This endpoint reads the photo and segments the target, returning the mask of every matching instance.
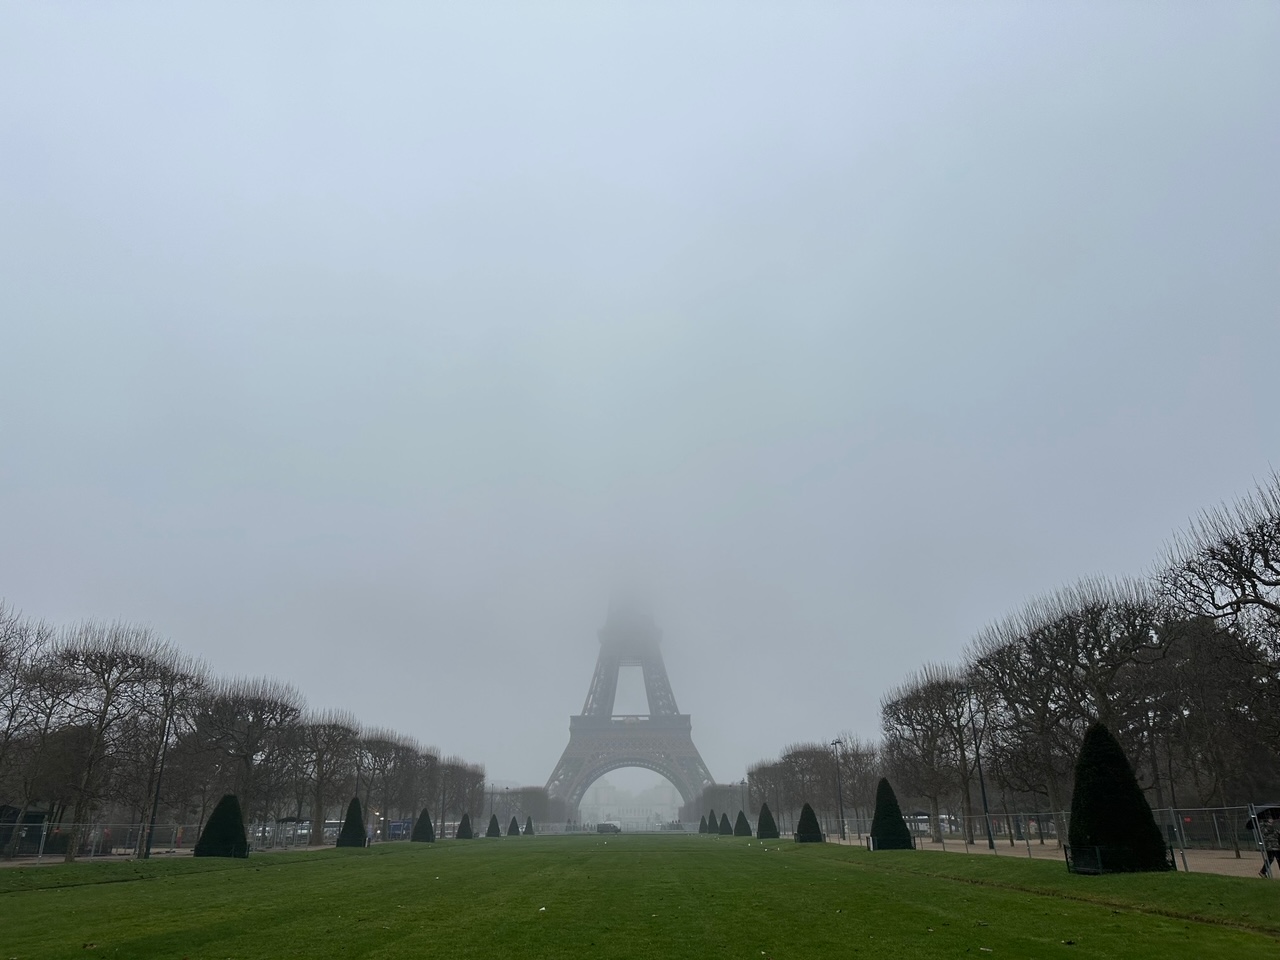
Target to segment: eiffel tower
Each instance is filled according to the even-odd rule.
[[[581,715],[570,717],[570,740],[546,785],[549,796],[565,800],[573,817],[588,787],[602,775],[621,767],[642,767],[653,771],[668,779],[688,805],[713,780],[691,737],[691,715],[679,714],[659,648],[660,632],[650,617],[611,603],[606,622],[598,634],[601,646],[595,670]],[[637,665],[642,668],[649,713],[642,715],[614,715],[614,707],[620,667]]]

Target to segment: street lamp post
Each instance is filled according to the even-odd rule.
[[[745,778],[740,781],[742,805],[742,809],[745,815],[747,806],[746,795],[746,788],[747,782]]]
[[[843,814],[842,791],[840,761],[840,747],[841,741],[837,739],[830,743],[835,748],[836,770],[836,780],[838,804],[838,813],[840,829],[840,835],[841,841],[847,840]]]

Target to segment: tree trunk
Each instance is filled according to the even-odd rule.
[[[1061,800],[1061,795],[1056,773],[1053,768],[1051,750],[1042,737],[1041,743],[1042,759],[1045,765],[1046,791],[1057,834],[1059,846],[1065,846],[1067,839],[1067,825]]]
[[[310,846],[324,845],[325,810],[323,800],[323,789],[320,779],[317,783],[313,798],[311,817]]]
[[[968,767],[966,753],[961,745],[959,755],[961,776],[963,829],[967,834],[969,844],[973,843],[972,825],[974,817],[972,794],[972,780],[973,770]]]
[[[374,778],[371,772],[366,786],[362,812],[365,818],[365,828],[367,832],[371,814],[371,801],[373,781]]]

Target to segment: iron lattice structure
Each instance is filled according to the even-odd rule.
[[[573,817],[587,789],[596,779],[614,769],[635,766],[655,771],[671,782],[687,805],[714,781],[691,738],[691,716],[679,713],[659,648],[661,633],[650,617],[612,605],[604,627],[599,631],[600,649],[595,670],[581,715],[570,717],[570,740],[547,784],[548,795],[566,801]],[[641,715],[616,715],[614,709],[620,667],[637,665],[642,669],[649,713]]]

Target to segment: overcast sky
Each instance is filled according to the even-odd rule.
[[[316,708],[338,707],[484,764],[495,779],[545,783],[585,697],[611,590],[640,583],[660,624],[672,687],[713,776],[727,782],[795,740],[878,733],[880,695],[925,661],[955,659],[976,631],[1033,596],[1085,575],[1143,574],[1196,511],[1245,492],[1280,461],[1275,377],[1280,347],[1280,4],[1240,4],[325,4],[8,4],[0,8],[0,598],[59,624],[90,616],[144,621],[222,674],[267,674],[293,682]]]

